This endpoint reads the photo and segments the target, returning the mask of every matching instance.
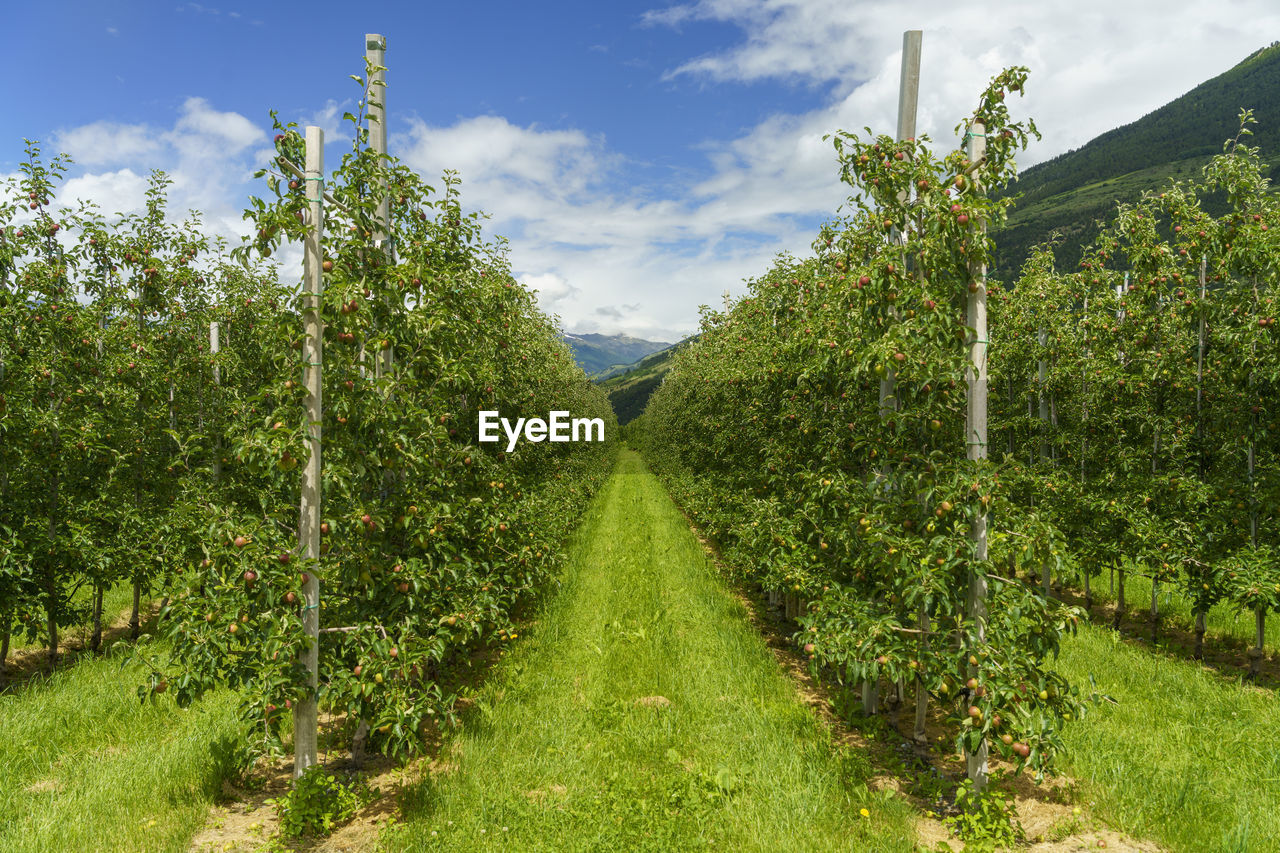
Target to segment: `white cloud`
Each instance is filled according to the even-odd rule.
[[[1080,145],[1106,130],[1132,121],[1225,70],[1280,32],[1280,7],[1267,0],[1231,0],[1210,5],[1135,0],[1125,4],[1087,0],[1070,4],[862,0],[692,0],[643,14],[640,22],[679,43],[708,24],[733,26],[741,35],[723,47],[651,70],[668,87],[717,88],[781,81],[805,93],[806,109],[768,115],[732,138],[705,139],[696,146],[702,160],[683,166],[682,181],[653,181],[622,140],[607,139],[590,124],[566,127],[516,123],[500,115],[465,116],[445,126],[409,119],[406,132],[392,135],[391,150],[436,186],[443,168],[461,172],[463,205],[489,213],[486,233],[510,237],[511,265],[547,311],[560,315],[569,331],[621,332],[669,341],[696,330],[698,303],[718,306],[725,287],[740,294],[744,278],[763,274],[779,251],[807,254],[817,220],[832,216],[846,196],[831,145],[821,137],[838,129],[894,132],[902,32],[911,27],[925,28],[917,131],[945,149],[957,144],[952,132],[993,73],[1012,63],[1031,67],[1027,96],[1009,103],[1016,117],[1033,117],[1045,137],[1019,160],[1024,167]],[[192,205],[204,210],[209,230],[232,237],[249,231],[240,216],[246,194],[263,192],[247,175],[272,154],[266,122],[255,123],[200,98],[190,98],[167,128],[99,123],[64,131],[58,138],[82,165],[98,170],[80,178],[79,189],[92,198],[135,205],[137,176],[157,164],[174,174],[174,214]],[[339,116],[350,102],[329,102],[298,122],[321,125],[335,142],[346,134]],[[297,250],[281,249],[285,280],[296,279]],[[600,57],[605,38],[580,53]],[[393,121],[404,119],[392,99]]]
[[[258,146],[268,139],[267,132],[238,113],[217,110],[204,98],[193,97],[186,99],[170,127],[102,121],[60,130],[53,135],[53,150],[66,151],[83,171],[75,170],[59,190],[58,202],[69,207],[78,199],[94,202],[106,217],[137,212],[145,208],[145,193],[150,169],[162,169],[172,181],[168,191],[169,217],[176,222],[185,218],[189,209],[201,210],[207,231],[235,242],[250,229],[241,218],[246,193],[262,190],[249,184],[249,175],[260,163]]]
[[[234,112],[220,112],[212,109],[205,99],[191,96],[183,104],[182,113],[173,130],[167,137],[169,142],[181,150],[200,152],[215,150],[232,154],[238,153],[251,144],[262,140],[265,133],[246,118]]]
[[[459,171],[465,180],[470,176],[477,176],[488,182],[514,182],[522,188],[535,187],[563,198],[583,191],[600,178],[608,165],[602,142],[575,130],[543,130],[536,127],[520,128],[497,116],[480,116],[459,122],[448,128],[431,127],[416,119],[412,121],[407,139],[399,140],[406,150],[400,156],[411,164],[437,175],[445,167]]]
[[[54,134],[53,141],[57,150],[67,153],[76,163],[86,166],[103,166],[144,161],[154,156],[160,148],[160,143],[146,126],[121,124],[108,121],[100,121],[67,130],[60,130]]]
[[[1131,0],[1123,5],[1093,0],[1065,4],[926,0],[909,5],[884,0],[850,3],[845,0],[699,0],[694,3],[656,10],[643,17],[648,24],[674,26],[699,21],[725,22],[741,28],[744,39],[728,49],[693,58],[666,71],[667,78],[742,83],[776,78],[832,87],[832,104],[813,116],[837,121],[848,130],[868,125],[878,132],[894,132],[902,31],[913,28],[924,29],[919,130],[939,142],[952,140],[951,130],[972,107],[987,78],[1005,66],[1023,63],[1031,69],[1027,98],[1016,105],[1020,114],[1033,116],[1046,139],[1027,153],[1026,164],[1060,154],[1119,124],[1130,122],[1223,71],[1280,32],[1280,7],[1266,0],[1208,4]]]
[[[445,167],[460,171],[464,206],[491,214],[487,232],[509,236],[518,279],[539,291],[539,304],[548,312],[560,315],[570,331],[624,332],[635,336],[675,340],[695,330],[697,301],[709,281],[716,281],[714,293],[747,275],[760,272],[777,249],[771,238],[737,244],[723,235],[726,230],[781,232],[796,238],[793,228],[773,220],[784,206],[762,200],[750,207],[728,209],[710,189],[700,197],[648,200],[619,180],[629,163],[606,147],[605,140],[577,131],[519,127],[497,116],[465,118],[443,129],[413,121],[407,134],[392,137],[392,151],[432,182]]]
[[[147,182],[145,178],[126,168],[114,172],[98,173],[87,173],[67,180],[60,189],[57,200],[62,206],[71,207],[76,199],[93,203],[103,215],[110,218],[117,214],[128,215],[145,210]]]
[[[534,275],[516,275],[517,279],[523,285],[537,293],[540,304],[547,309],[567,299],[575,297],[580,294],[580,290],[572,286],[562,277],[553,273],[545,273]]]

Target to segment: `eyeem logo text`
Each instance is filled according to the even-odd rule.
[[[478,427],[479,442],[497,442],[501,439],[497,431],[500,424],[508,439],[507,452],[513,451],[522,433],[526,440],[537,443],[547,440],[554,442],[604,441],[604,421],[600,418],[570,418],[569,411],[550,411],[548,420],[537,418],[518,418],[513,425],[507,418],[501,418],[499,412],[482,410],[479,414]]]

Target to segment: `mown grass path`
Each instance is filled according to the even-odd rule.
[[[130,650],[120,645],[108,657],[85,657],[48,679],[0,696],[0,851],[7,853],[64,853],[68,851],[185,852],[193,834],[203,825],[224,779],[233,774],[242,736],[236,715],[237,697],[228,690],[217,691],[188,709],[179,709],[167,695],[154,702],[140,702],[134,691],[147,675],[140,665],[125,662]]]
[[[914,846],[908,805],[866,789],[870,768],[862,755],[836,750],[827,731],[803,705],[759,634],[748,623],[744,606],[725,589],[684,519],[636,454],[624,451],[614,475],[597,498],[572,542],[562,589],[546,604],[537,624],[478,695],[473,717],[444,759],[451,769],[431,776],[406,804],[405,823],[385,841],[388,849],[495,850],[608,850],[859,851],[910,850]]]
[[[1176,851],[1188,853],[1248,853],[1280,850],[1280,700],[1272,690],[1255,688],[1191,663],[1128,644],[1106,628],[1089,625],[1065,643],[1059,666],[1069,679],[1089,690],[1092,684],[1115,702],[1104,701],[1065,730],[1068,747],[1065,770],[1084,783],[1095,814],[1136,836],[1154,838]]]

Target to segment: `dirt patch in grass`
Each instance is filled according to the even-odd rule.
[[[911,802],[918,810],[917,833],[921,849],[961,851],[964,846],[942,819],[955,811],[952,791],[966,777],[965,758],[949,747],[945,724],[934,702],[925,726],[925,744],[916,744],[912,738],[915,719],[915,699],[912,690],[898,702],[892,685],[881,683],[880,713],[871,717],[861,716],[861,698],[848,686],[817,681],[791,638],[799,628],[795,622],[784,618],[780,609],[767,606],[762,592],[735,583],[731,590],[745,608],[753,625],[763,636],[781,667],[789,674],[801,699],[830,730],[834,745],[866,754],[874,771],[868,786],[876,790],[891,790]],[[999,788],[1011,797],[1027,843],[1019,848],[1045,853],[1106,849],[1142,853],[1160,853],[1164,848],[1154,842],[1133,840],[1093,817],[1075,782],[1063,775],[1037,785],[1028,774],[1012,775],[1013,765],[994,758],[988,764]],[[708,555],[727,579],[739,577],[723,562],[715,543],[702,536],[695,523],[689,523]]]
[[[193,839],[189,849],[194,853],[224,853],[228,851],[255,851],[264,849],[280,830],[275,807],[266,801],[286,795],[291,788],[293,775],[293,760],[283,759],[267,764],[261,764],[238,785],[224,783],[223,793],[226,803],[213,809],[207,827]],[[278,845],[297,851],[375,851],[382,827],[397,813],[400,793],[407,785],[416,782],[417,763],[402,767],[379,755],[366,761],[360,777],[377,795],[349,821],[326,838],[301,840],[287,843],[277,840]],[[349,772],[347,757],[343,754],[323,762],[324,766],[341,780]]]
[[[224,783],[222,804],[212,809],[205,827],[191,842],[189,853],[224,853],[283,849],[311,853],[369,853],[378,849],[378,840],[385,826],[400,819],[404,795],[428,776],[446,775],[456,768],[460,756],[460,743],[448,739],[447,731],[437,728],[424,733],[424,754],[403,766],[384,756],[369,754],[356,776],[378,795],[350,820],[325,838],[290,840],[279,838],[279,823],[275,807],[266,801],[284,796],[292,788],[293,762],[292,757],[260,762],[236,784]],[[441,685],[443,692],[460,694],[453,708],[462,725],[473,711],[473,697],[505,654],[506,643],[499,642],[472,648],[464,659],[452,662]],[[352,729],[344,715],[320,714],[320,763],[339,779],[351,778],[350,739],[342,734]],[[535,608],[525,605],[513,616],[522,634],[535,624]]]

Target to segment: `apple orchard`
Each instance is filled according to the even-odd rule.
[[[221,684],[237,689],[254,750],[278,751],[322,710],[344,720],[351,738],[400,759],[416,754],[454,707],[450,675],[480,647],[504,646],[515,636],[514,609],[557,578],[565,541],[616,457],[616,420],[601,389],[589,383],[551,321],[514,279],[501,243],[485,242],[477,214],[464,212],[453,172],[434,187],[376,145],[381,100],[372,67],[341,163],[326,173],[296,126],[274,119],[274,156],[245,212],[255,235],[235,249],[207,236],[197,213],[179,222],[166,207],[167,176],[152,173],[144,212],[109,220],[92,207],[52,205],[70,163],[33,144],[0,203],[0,633],[43,639],[56,662],[60,632],[90,622],[98,645],[106,590],[132,586],[135,637],[150,599],[161,601],[155,635],[137,645],[150,673],[138,695],[170,694],[184,707]],[[853,190],[844,214],[825,224],[806,259],[783,255],[723,312],[704,311],[701,335],[674,355],[674,367],[629,434],[682,507],[745,581],[784,604],[798,650],[823,679],[861,688],[865,711],[877,713],[882,698],[915,703],[917,736],[940,718],[980,784],[990,753],[1038,775],[1052,772],[1065,726],[1088,710],[1088,697],[1053,667],[1063,637],[1087,616],[1091,584],[1114,572],[1122,608],[1125,578],[1139,574],[1192,600],[1201,639],[1208,608],[1227,601],[1256,622],[1255,674],[1268,615],[1280,607],[1276,290],[1280,208],[1247,136],[1251,115],[1198,178],[1120,207],[1076,270],[1059,271],[1046,244],[1006,286],[987,279],[993,237],[1014,200],[1003,193],[1036,127],[1011,115],[1005,97],[1023,92],[1025,68],[997,74],[959,130],[966,146],[939,157],[926,139],[835,133],[841,177]],[[266,261],[286,241],[308,247],[307,286],[278,281]],[[1068,605],[1061,589],[1083,589],[1087,608]],[[1226,197],[1225,213],[1206,214],[1208,196]]]

